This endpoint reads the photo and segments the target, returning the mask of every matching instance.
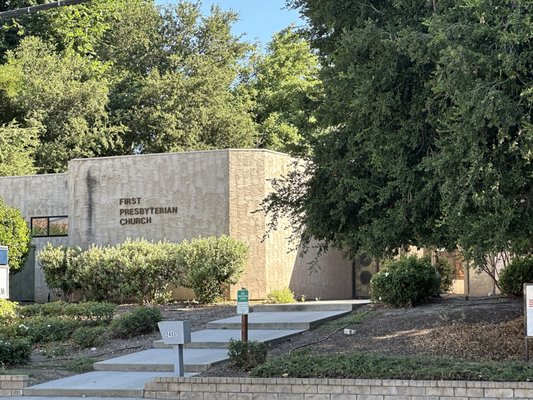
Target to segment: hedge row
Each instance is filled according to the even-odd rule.
[[[157,324],[162,318],[160,310],[154,307],[138,307],[113,318],[114,311],[118,308],[115,304],[94,302],[80,303],[68,303],[61,301],[45,304],[38,304],[27,306],[21,306],[16,303],[5,300],[0,300],[0,366],[8,366],[25,364],[30,360],[33,345],[38,345],[43,354],[49,355],[54,354],[54,347],[48,345],[52,342],[61,342],[60,350],[65,350],[65,345],[74,349],[99,346],[106,342],[110,337],[129,338],[157,330]]]
[[[61,289],[68,300],[74,291],[82,290],[87,299],[99,301],[104,300],[118,302],[135,299],[140,303],[150,303],[163,292],[169,283],[192,289],[199,302],[210,303],[222,296],[226,285],[236,283],[244,268],[249,250],[243,243],[226,236],[216,237],[196,239],[179,243],[159,242],[155,243],[144,240],[130,240],[115,246],[93,246],[83,252],[80,248],[47,245],[38,255],[48,285],[53,288]]]

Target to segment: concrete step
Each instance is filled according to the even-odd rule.
[[[24,399],[29,399],[25,396],[53,397],[55,399],[63,397],[83,397],[87,399],[91,397],[117,397],[134,399],[144,397],[144,385],[157,377],[164,376],[173,376],[173,373],[150,372],[118,372],[96,371],[47,382],[26,388],[23,390]]]
[[[344,310],[352,311],[362,305],[369,304],[371,300],[342,300],[340,301],[337,300],[333,301],[317,301],[301,302],[285,304],[259,304],[253,306],[253,312],[267,312],[296,311],[346,311]]]
[[[131,371],[154,372],[159,371],[166,372],[170,372],[174,370],[174,362],[177,352],[172,349],[152,349],[130,354],[95,363],[93,368],[97,371]],[[187,372],[199,372],[207,370],[211,366],[228,359],[227,349],[184,349],[184,370]]]
[[[249,314],[248,321],[250,330],[260,329],[281,330],[307,330],[315,327],[326,321],[338,318],[351,312],[351,310],[345,310],[343,311],[303,311],[291,312],[287,311],[277,312],[254,312]],[[241,328],[241,317],[237,316],[206,323],[206,329],[228,329],[235,330]]]
[[[237,340],[241,340],[241,330],[219,329],[210,329],[192,332],[191,336],[191,342],[184,347],[187,349],[226,349],[228,344],[231,339]],[[272,344],[277,343],[304,331],[302,330],[275,330],[264,329],[260,330],[249,330],[248,337],[249,341],[257,341]],[[154,341],[154,348],[172,348],[172,346],[164,344],[162,340]]]

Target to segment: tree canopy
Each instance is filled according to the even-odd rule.
[[[9,125],[36,132],[37,142],[33,157],[37,172],[62,172],[72,158],[175,151],[260,147],[292,152],[304,150],[316,119],[305,110],[319,95],[318,64],[306,41],[291,28],[275,36],[265,56],[261,55],[256,47],[230,32],[239,15],[213,6],[209,15],[202,15],[199,2],[180,1],[173,5],[158,7],[153,0],[95,0],[81,5],[58,8],[5,21],[0,25],[0,125]],[[0,10],[40,4],[43,0],[0,1]]]
[[[376,256],[386,256],[408,246],[462,248],[466,257],[482,263],[487,254],[500,251],[530,253],[533,249],[533,136],[532,125],[533,3],[495,0],[432,1],[294,0],[290,3],[299,9],[310,25],[308,33],[321,61],[324,98],[316,113],[319,125],[326,133],[319,137],[303,174],[295,173],[277,184],[279,189],[264,205],[274,216],[289,212],[295,225],[303,229],[306,240],[313,237],[353,254],[365,250]]]
[[[36,132],[30,128],[20,128],[15,124],[10,124],[6,126],[0,126],[0,176],[12,176],[29,175],[35,173],[33,154],[37,145]]]
[[[0,196],[0,244],[9,247],[9,266],[11,271],[14,272],[22,268],[29,250],[30,240],[30,231],[24,218],[19,210],[6,204]]]
[[[255,100],[255,118],[258,125],[259,135],[259,147],[300,155],[306,154],[316,132],[316,116],[312,113],[321,97],[321,82],[319,76],[319,65],[318,58],[312,51],[308,42],[291,26],[274,35],[268,46],[266,54],[258,58],[254,71],[255,75],[249,87],[252,96]]]

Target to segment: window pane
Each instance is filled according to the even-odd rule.
[[[41,236],[47,236],[48,234],[48,218],[32,218],[31,221],[31,228],[32,236],[36,237]]]
[[[49,220],[49,235],[52,236],[66,236],[68,233],[68,217],[50,217]]]

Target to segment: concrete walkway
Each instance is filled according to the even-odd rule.
[[[87,400],[114,397],[121,397],[125,399],[133,399],[142,398],[144,394],[144,385],[157,377],[173,376],[174,349],[166,347],[161,341],[156,341],[152,349],[106,360],[94,364],[95,371],[25,388],[23,400],[28,400],[32,396],[48,396],[48,398],[57,400],[70,397],[83,397]],[[365,300],[353,300],[355,301],[297,303],[293,305],[270,305],[254,306],[254,312],[249,314],[249,339],[267,343],[275,343],[314,327],[326,321],[337,318],[349,313],[357,306],[369,303]],[[184,350],[185,376],[193,376],[217,363],[227,360],[227,345],[230,339],[240,339],[240,316],[209,322],[206,329],[192,333],[192,341]],[[46,400],[42,397],[37,398],[41,400]]]

